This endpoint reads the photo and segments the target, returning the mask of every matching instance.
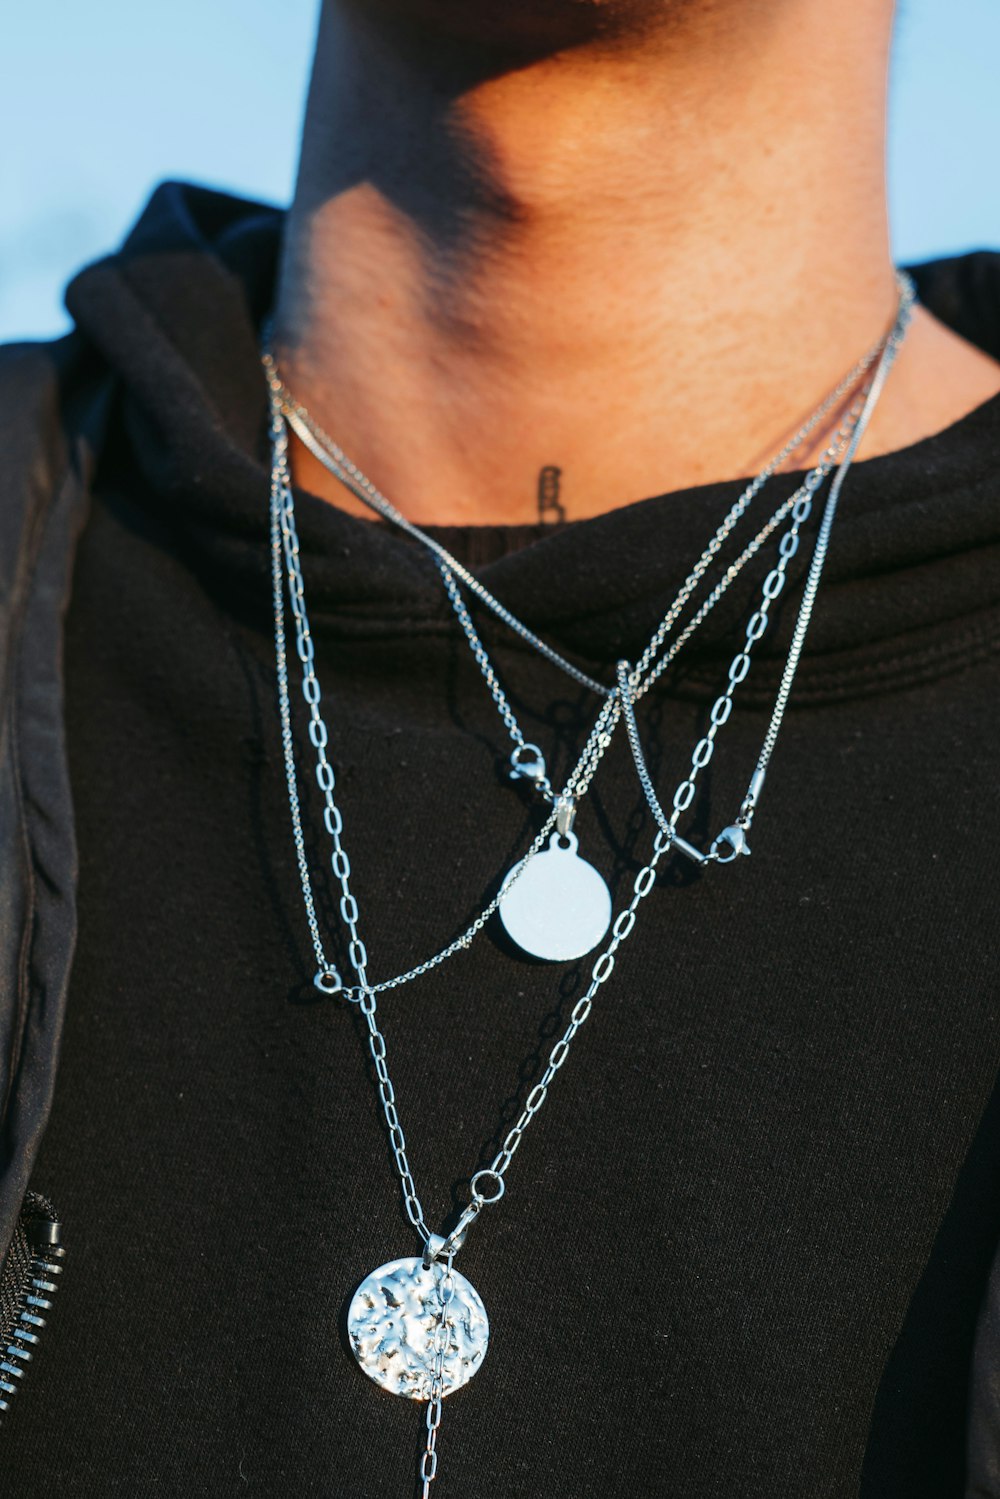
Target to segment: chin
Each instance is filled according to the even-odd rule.
[[[348,0],[348,7],[377,26],[379,16],[410,27],[429,38],[517,52],[542,53],[603,41],[610,43],[654,28],[668,19],[671,11],[686,7],[688,0],[453,0]]]

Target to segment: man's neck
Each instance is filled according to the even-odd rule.
[[[883,185],[883,117],[890,16],[884,0],[861,0],[848,27],[831,29],[825,0],[709,4],[691,0],[683,16],[658,29],[513,62],[465,43],[433,46],[385,21],[377,31],[347,8],[326,4],[307,116],[300,178],[286,236],[276,320],[278,360],[295,395],[406,514],[421,523],[502,522],[591,515],[652,493],[745,474],[761,464],[891,322],[895,298]],[[868,440],[868,452],[894,447],[937,428],[989,393],[986,360],[931,400],[923,387],[926,340],[954,362],[966,348],[925,320],[917,328]],[[312,458],[295,453],[297,479],[349,508],[358,508]]]

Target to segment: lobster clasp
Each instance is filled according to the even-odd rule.
[[[744,829],[737,824],[725,828],[711,844],[711,856],[715,861],[725,864],[732,862],[741,855],[748,856],[751,852]]]
[[[516,746],[511,755],[509,773],[511,780],[528,779],[536,783],[544,778],[546,773],[545,761],[540,748],[532,743],[522,742]]]

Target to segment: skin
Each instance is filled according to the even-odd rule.
[[[491,0],[479,6],[464,0],[325,0],[305,121],[299,177],[284,244],[275,324],[278,361],[295,395],[404,512],[423,525],[537,520],[542,469],[559,469],[557,506],[568,519],[587,517],[646,496],[754,472],[891,323],[895,302],[884,180],[885,92],[893,13],[889,0],[853,0],[833,24],[827,0]],[[1000,390],[1000,367],[920,310],[860,452],[862,457],[893,450],[941,430]],[[297,481],[348,510],[369,515],[298,445],[292,459]]]

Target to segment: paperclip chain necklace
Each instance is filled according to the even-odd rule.
[[[554,807],[524,857],[495,896],[458,938],[428,959],[398,976],[369,985],[374,993],[398,987],[429,971],[470,945],[554,830],[566,837],[570,823],[561,819],[566,810],[586,794],[622,712],[622,703],[617,692],[607,699],[579,760],[560,796],[551,798]],[[794,512],[793,524],[778,566],[766,582],[774,594],[786,567],[797,550],[799,529],[808,517],[813,497],[834,458],[841,453],[860,412],[854,409],[820,464],[779,509],[731,567],[666,654],[661,665],[669,664],[748,562],[787,515]],[[333,774],[324,754],[330,737],[319,711],[320,691],[313,669],[314,650],[303,608],[296,616],[296,646],[303,668],[303,688],[310,714],[309,734],[317,756],[316,774],[325,797],[324,822],[331,836],[342,824],[333,797]],[[295,782],[290,717],[283,714],[283,732],[295,837],[310,931],[319,966],[316,982],[329,995],[343,989],[342,977],[327,957],[320,937],[301,831]],[[293,538],[287,562],[293,605],[305,596],[297,569],[298,549],[293,503],[287,472],[287,435],[280,423],[280,411],[273,412],[277,463],[286,493],[284,531]],[[720,854],[703,855],[674,831],[674,845],[701,864]],[[334,871],[339,877],[345,855],[334,853]],[[644,791],[649,777],[636,761]],[[682,599],[690,592],[690,577],[678,597]],[[713,722],[713,738],[723,719]],[[633,730],[629,741],[636,745],[637,730]],[[346,891],[341,898],[349,903],[353,898]],[[676,602],[670,613],[678,615],[680,607]],[[642,685],[633,691],[633,699],[643,691]],[[658,802],[649,803],[656,816]],[[282,684],[282,702],[288,695]],[[606,921],[596,940],[606,931]]]
[[[518,740],[510,763],[513,778],[530,777],[555,809],[555,832],[551,815],[524,859],[511,870],[495,898],[471,925],[469,941],[496,909],[508,934],[520,948],[536,958],[557,961],[584,956],[601,941],[611,923],[611,894],[601,874],[579,854],[573,827],[577,804],[586,792],[624,707],[615,692],[606,698],[614,714],[596,742],[585,750],[586,771],[579,765],[561,795],[553,793],[538,747],[526,744],[485,649],[476,632],[447,563],[437,559],[450,600],[504,722],[513,725]],[[832,442],[795,492],[782,504],[732,566],[679,637],[656,664],[657,675],[675,657],[743,567],[789,513],[794,517],[777,565],[769,574],[755,624],[759,636],[766,627],[770,605],[783,587],[786,567],[797,550],[800,527],[810,515],[813,497],[846,448],[862,407],[852,406]],[[706,571],[711,558],[780,460],[780,455],[750,485],[729,512],[658,627],[642,659],[650,664]],[[640,784],[661,827],[665,824],[643,761],[633,714],[629,736]],[[706,857],[674,832],[676,845],[701,864],[709,858],[728,859],[747,849],[733,836],[726,843],[735,852],[727,857],[715,845]],[[711,755],[720,719],[701,748]],[[526,765],[520,756],[523,749],[538,757],[534,765]],[[808,432],[819,418],[815,414],[800,432]],[[644,686],[637,667],[634,688]],[[277,403],[281,388],[276,380],[273,395]],[[459,938],[450,951],[457,951],[463,940]],[[819,410],[830,409],[830,397]]]
[[[453,572],[465,570],[438,544],[407,522],[289,393],[268,350],[263,359],[271,393],[273,415],[287,418],[329,468],[380,514],[421,540],[435,556],[454,608],[515,747],[511,760],[511,778],[527,778],[557,810],[538,833],[525,859],[511,871],[500,892],[453,942],[425,962],[374,986],[380,992],[417,978],[467,946],[497,909],[513,940],[534,956],[556,960],[584,955],[603,937],[611,918],[610,894],[598,871],[576,855],[575,835],[571,832],[576,802],[584,795],[621,712],[613,689],[599,687],[614,704],[608,732],[591,741],[561,795],[553,792],[539,748],[526,742],[455,584]],[[673,659],[742,569],[790,511],[816,488],[843,453],[860,408],[855,408],[806,482],[775,513],[739,557],[645,680],[640,680],[642,668],[650,664],[712,560],[768,478],[796,450],[882,353],[884,337],[865,355],[741,495],[723,521],[646,648],[638,669],[634,697],[640,697]],[[537,638],[471,577],[467,575],[483,599],[530,643]],[[322,971],[325,961],[313,919],[311,893],[305,891],[314,943]],[[702,855],[678,835],[676,846],[700,863],[718,854]],[[343,986],[339,975],[330,968],[325,981],[328,993]],[[563,659],[539,641],[537,646],[559,665]],[[538,864],[533,864],[547,838],[550,846]],[[781,585],[784,563],[770,581]],[[579,679],[577,669],[565,662],[565,670]],[[531,878],[521,882],[521,874],[530,866]]]
[[[350,1339],[360,1365],[383,1388],[426,1402],[426,1439],[420,1467],[422,1494],[427,1499],[439,1467],[437,1446],[443,1397],[473,1376],[487,1351],[488,1325],[482,1302],[469,1282],[454,1269],[454,1259],[481,1210],[504,1196],[507,1170],[533,1117],[539,1112],[580,1028],[589,1018],[597,992],[612,974],[618,949],[634,929],[638,907],[653,886],[661,857],[679,843],[675,825],[693,801],[699,773],[712,757],[716,733],[731,713],[733,690],[748,674],[752,648],[766,630],[770,603],[778,596],[821,479],[792,506],[792,523],[782,540],[770,593],[765,581],[761,606],[748,624],[745,641],[730,666],[728,684],[712,709],[710,730],[693,750],[690,773],[675,791],[670,818],[663,813],[644,762],[634,712],[645,656],[637,669],[622,661],[575,774],[602,752],[617,717],[623,714],[637,772],[658,825],[650,858],[634,880],[632,897],[613,922],[612,936],[594,964],[587,989],[574,1006],[567,1029],[553,1047],[544,1072],[489,1168],[472,1176],[470,1201],[447,1237],[430,1232],[409,1163],[387,1059],[386,1041],[378,1024],[376,991],[367,978],[368,952],[360,935],[358,906],[350,888],[350,864],[342,843],[343,820],[334,800],[335,775],[325,753],[329,735],[320,711],[321,697],[306,606],[287,457],[287,430],[272,388],[271,539],[276,648],[282,740],[296,848],[311,935],[321,963],[316,985],[330,993],[325,981],[338,976],[324,958],[305,855],[294,760],[284,623],[285,574],[303,672],[303,694],[310,713],[309,735],[317,755],[317,778],[325,799],[324,821],[333,843],[333,869],[341,887],[340,914],[349,934],[349,960],[358,983],[346,992],[365,1017],[380,1098],[403,1191],[406,1212],[423,1245],[423,1255],[392,1261],[372,1273],[356,1291],[349,1310]],[[746,851],[745,838],[788,701],[822,575],[841,488],[906,331],[912,303],[912,286],[901,278],[899,309],[827,497],[786,663],[759,759],[736,824],[717,838],[711,854],[722,863]]]
[[[553,649],[513,615],[445,547],[405,517],[342,450],[284,385],[270,350],[265,348],[263,362],[272,393],[278,398],[282,413],[305,446],[361,501],[419,542],[512,630],[571,677],[601,695],[612,696],[617,688],[596,681]],[[764,484],[801,445],[847,393],[853,389],[881,355],[886,341],[883,337],[871,348],[836,386],[805,423],[764,468],[741,495],[687,581],[694,587],[735,525]],[[667,617],[648,647],[654,655],[670,625]],[[902,278],[898,278],[902,295]]]

